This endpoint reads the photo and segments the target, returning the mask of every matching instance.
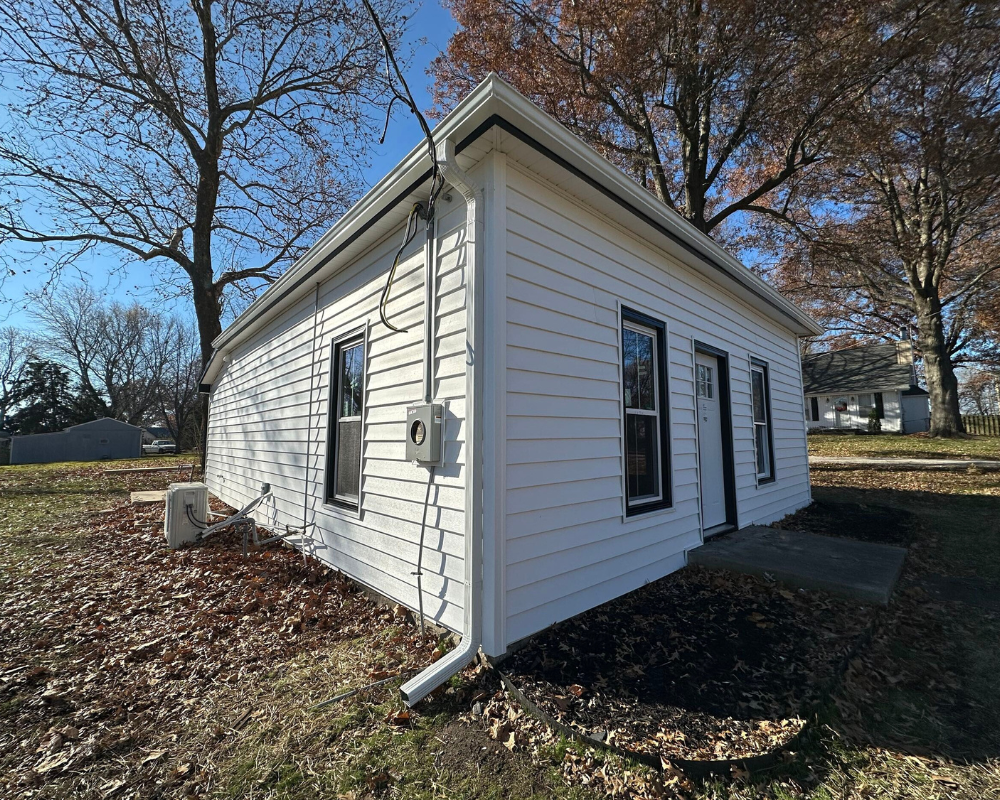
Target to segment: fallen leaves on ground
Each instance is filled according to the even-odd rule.
[[[514,683],[531,701],[565,725],[623,749],[670,759],[721,760],[759,755],[786,744],[803,728],[805,716],[835,677],[841,664],[871,619],[872,610],[816,593],[797,592],[752,577],[688,568],[542,632],[501,665]]]
[[[238,536],[223,533],[200,546],[170,551],[163,541],[160,508],[137,509],[120,500],[96,516],[53,520],[62,538],[80,546],[64,546],[65,558],[41,546],[4,565],[4,612],[0,620],[0,715],[0,793],[11,796],[51,784],[61,796],[109,797],[126,791],[150,794],[199,793],[208,779],[198,764],[174,759],[178,736],[213,691],[268,678],[271,667],[299,651],[365,635],[401,622],[395,613],[367,598],[352,581],[280,544],[254,550],[244,562]],[[424,646],[412,629],[389,646],[382,668],[428,663],[433,641]],[[242,725],[235,719],[217,719],[218,736],[227,736],[227,724]],[[87,476],[83,468],[70,471],[70,477]],[[156,485],[155,475],[141,482]]]

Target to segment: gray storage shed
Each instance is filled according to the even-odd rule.
[[[115,419],[103,418],[71,427],[61,432],[16,436],[12,437],[10,464],[45,463],[64,461],[88,461],[127,458],[136,458],[141,456],[142,429]]]

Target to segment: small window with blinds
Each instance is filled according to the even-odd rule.
[[[327,471],[326,501],[345,508],[357,510],[359,505],[364,404],[364,370],[365,360],[363,335],[334,342],[332,360],[331,405]]]

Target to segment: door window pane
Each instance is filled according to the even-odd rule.
[[[697,396],[712,399],[714,395],[713,382],[713,367],[700,364],[697,367]]]

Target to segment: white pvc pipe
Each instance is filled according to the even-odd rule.
[[[478,219],[482,205],[482,190],[456,163],[454,142],[447,140],[437,145],[437,157],[446,181],[462,193],[466,201],[466,334],[470,352],[466,376],[466,428],[465,537],[463,637],[456,648],[402,686],[400,692],[407,706],[414,705],[470,663],[479,652],[482,636],[482,470],[478,462],[478,445],[482,431],[481,391],[482,381],[479,359],[482,349],[482,321],[478,313],[482,305],[482,291],[481,268],[476,253]]]
[[[437,264],[436,229],[436,221],[432,218],[427,220],[426,225],[425,260],[425,310],[424,333],[424,371],[423,380],[424,402],[431,403],[433,399],[434,358],[436,331],[436,268]]]

